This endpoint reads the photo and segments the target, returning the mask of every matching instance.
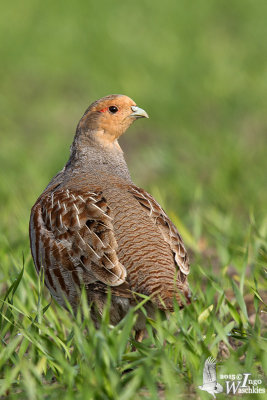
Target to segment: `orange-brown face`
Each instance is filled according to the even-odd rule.
[[[105,141],[112,142],[124,133],[129,126],[138,118],[142,118],[143,117],[148,118],[147,112],[136,106],[136,103],[130,98],[124,95],[109,95],[95,102],[89,107],[80,121],[79,126],[83,132],[92,132],[92,135],[101,137]]]

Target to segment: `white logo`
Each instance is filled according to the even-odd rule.
[[[266,393],[266,389],[262,385],[262,379],[251,379],[251,373],[240,373],[238,374],[220,374],[220,379],[224,380],[226,385],[225,389],[227,394],[245,394]],[[205,361],[203,372],[203,385],[197,387],[198,388],[211,394],[215,398],[216,398],[215,394],[222,393],[224,389],[222,385],[217,382],[216,371],[216,360],[210,357]]]
[[[198,386],[198,388],[209,393],[215,398],[216,398],[215,393],[219,393],[223,392],[223,386],[219,383],[217,382],[216,373],[216,360],[211,357],[209,357],[205,362],[204,368],[203,371],[203,384],[202,386]]]
[[[260,393],[264,393],[266,392],[265,388],[261,386],[263,380],[259,379],[251,379],[251,373],[243,373],[241,374],[232,374],[220,375],[220,378],[225,380],[226,386],[226,392],[227,394],[232,393],[233,395],[238,394],[244,394],[248,393],[251,394]]]

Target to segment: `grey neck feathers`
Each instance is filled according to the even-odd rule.
[[[104,145],[95,140],[93,135],[77,135],[77,132],[71,147],[71,152],[69,160],[66,165],[66,169],[71,169],[73,173],[88,173],[101,176],[101,174],[117,176],[131,183],[131,179],[129,171],[123,155],[123,152],[116,139],[113,143],[108,143]]]

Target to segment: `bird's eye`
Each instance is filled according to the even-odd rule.
[[[118,111],[118,108],[115,106],[110,106],[109,109],[110,112],[114,114]]]

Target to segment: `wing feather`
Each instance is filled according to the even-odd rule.
[[[160,205],[156,201],[151,195],[142,189],[135,186],[131,184],[129,191],[146,211],[148,216],[152,219],[154,223],[160,230],[162,234],[163,238],[169,245],[174,255],[176,266],[184,275],[188,275],[190,270],[188,256],[182,239],[177,229]]]
[[[54,296],[58,301],[64,295],[72,302],[77,295],[74,288],[82,282],[88,285],[98,281],[106,285],[115,287],[124,283],[126,278],[126,270],[117,258],[117,243],[115,238],[110,210],[106,201],[101,191],[82,193],[68,189],[57,189],[47,193],[38,200],[32,210],[30,226],[31,245],[33,257],[37,270],[44,266],[46,283]]]
[[[216,383],[216,361],[211,357],[209,357],[205,362],[203,372],[203,385],[205,384]]]

